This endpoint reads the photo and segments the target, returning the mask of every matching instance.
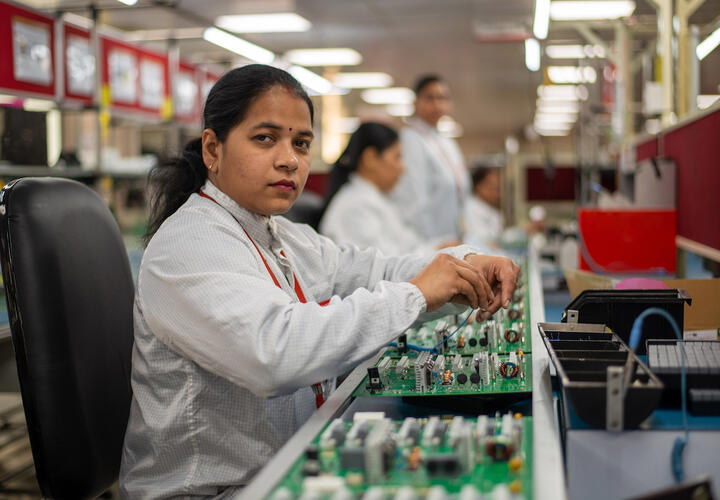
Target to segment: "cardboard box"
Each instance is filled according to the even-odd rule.
[[[684,316],[684,331],[686,339],[705,339],[716,340],[720,339],[720,278],[714,279],[681,279],[661,280],[668,288],[677,289],[684,289],[692,299],[692,305],[685,305]],[[588,271],[563,269],[570,293],[573,298],[585,289],[612,289],[626,278],[617,278],[599,275]]]

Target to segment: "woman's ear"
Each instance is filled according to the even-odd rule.
[[[203,162],[210,172],[217,173],[217,170],[220,158],[221,149],[221,145],[215,133],[212,129],[205,129],[202,134],[201,138],[202,144],[202,154]]]
[[[377,149],[373,146],[367,146],[362,152],[360,156],[358,164],[358,168],[372,169],[376,165],[379,154]]]

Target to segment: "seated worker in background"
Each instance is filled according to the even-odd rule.
[[[509,305],[520,269],[508,259],[476,254],[470,246],[455,247],[435,256],[384,257],[377,251],[338,246],[308,227],[274,215],[287,212],[305,185],[309,171],[314,107],[300,84],[286,72],[270,66],[250,65],[228,71],[212,88],[204,105],[202,137],[187,144],[182,157],[157,167],[150,174],[153,196],[148,232],[150,239],[140,267],[134,309],[135,329],[131,379],[133,395],[120,472],[120,491],[123,498],[144,499],[175,497],[231,497],[259,471],[322,402],[321,382],[348,371],[398,336],[427,312],[459,313],[448,301],[485,309],[480,320]]]
[[[449,246],[458,245],[459,241],[425,241],[410,227],[405,224],[397,208],[388,197],[388,193],[396,184],[404,169],[397,132],[388,126],[378,123],[369,122],[361,125],[352,135],[345,150],[335,164],[330,175],[330,185],[324,214],[320,224],[320,232],[339,244],[352,244],[361,249],[373,247],[389,256],[417,252],[426,253]]]
[[[499,168],[480,166],[472,170],[472,194],[468,199],[465,206],[465,242],[492,247],[497,247],[503,232],[503,217],[501,211],[501,177]]]
[[[408,121],[408,126],[401,131],[402,154],[406,170],[390,196],[401,210],[405,221],[422,237],[428,239],[460,239],[462,232],[463,206],[470,191],[470,179],[461,151],[455,140],[440,134],[437,128],[440,119],[451,112],[450,92],[445,82],[438,75],[427,75],[420,78],[415,85],[415,114]]]

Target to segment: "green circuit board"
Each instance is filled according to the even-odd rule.
[[[532,355],[512,353],[505,354],[489,353],[478,353],[474,355],[463,355],[447,356],[439,354],[411,352],[402,357],[389,355],[381,357],[375,367],[376,372],[368,371],[378,377],[368,375],[352,394],[356,397],[379,396],[406,397],[411,396],[472,395],[522,393],[529,393],[532,389]]]
[[[356,397],[377,396],[391,396],[395,397],[451,395],[455,396],[529,393],[532,389],[532,360],[528,297],[526,291],[526,280],[523,273],[509,309],[500,309],[492,318],[480,323],[472,321],[465,322],[469,312],[428,322],[417,328],[409,329],[395,342],[389,346],[352,395]]]
[[[353,422],[338,419],[330,422],[267,498],[271,500],[297,500],[302,499],[327,500],[410,500],[476,500],[484,498],[530,499],[532,494],[532,418],[509,414],[501,416],[472,418],[452,417],[409,418],[397,421],[384,418],[383,414],[356,413]]]

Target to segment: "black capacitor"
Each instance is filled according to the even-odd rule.
[[[463,385],[467,382],[468,378],[466,374],[462,373],[461,373],[457,375],[456,379],[458,383],[459,384]]]
[[[488,345],[488,340],[486,336],[482,336],[479,341],[480,345],[484,347]]]
[[[470,380],[472,384],[479,384],[479,383],[481,379],[479,374],[474,372],[470,374]]]
[[[311,445],[306,449],[305,454],[307,460],[318,460],[319,456],[319,450],[317,446]]]
[[[468,342],[471,347],[475,347],[476,346],[478,342],[477,339],[473,338],[470,338]]]

